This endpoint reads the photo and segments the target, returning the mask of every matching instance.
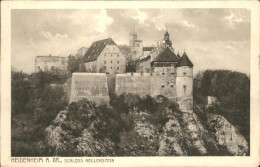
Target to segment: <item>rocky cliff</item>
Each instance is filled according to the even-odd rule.
[[[222,116],[217,114],[209,113],[202,119],[197,114],[181,112],[177,107],[173,107],[164,100],[155,99],[154,101],[158,104],[157,110],[152,113],[143,108],[138,111],[138,106],[129,109],[129,113],[121,115],[120,121],[115,122],[111,120],[115,118],[106,118],[111,122],[102,121],[103,117],[99,117],[100,108],[87,101],[81,104],[80,110],[84,110],[82,113],[83,120],[80,115],[76,116],[70,113],[75,111],[66,110],[60,112],[50,126],[46,130],[46,143],[55,155],[75,155],[98,156],[196,156],[201,155],[205,156],[210,155],[249,155],[249,144],[236,128],[231,124]],[[102,126],[110,126],[111,134],[108,129],[99,130],[101,123],[106,123]],[[127,123],[129,128],[123,128]],[[118,139],[113,139],[113,137],[118,135]],[[84,122],[88,117],[88,123]],[[110,112],[109,108],[104,109]],[[116,130],[117,127],[123,127]]]

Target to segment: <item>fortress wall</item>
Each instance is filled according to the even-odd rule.
[[[191,77],[177,77],[176,81],[177,89],[177,97],[192,97],[193,95],[193,78]],[[185,89],[184,87],[185,85]]]
[[[177,95],[176,88],[176,82],[175,75],[167,75],[153,76],[152,77],[150,73],[142,73],[144,74],[138,73],[133,73],[133,75],[132,76],[130,72],[126,74],[117,74],[116,77],[116,86],[115,93],[118,95],[125,93],[130,93],[137,94],[141,96],[144,96],[148,94],[152,96],[161,95],[162,95],[172,100],[176,100]]]
[[[158,95],[162,95],[170,99],[171,100],[175,100],[177,96],[176,87],[176,80],[174,75],[170,75],[166,74],[167,75],[153,76],[151,78],[152,90],[153,90],[151,95],[154,96]]]
[[[108,89],[107,82],[107,78],[106,74],[100,73],[73,73],[72,78],[71,85],[70,102],[74,102],[79,100],[83,98],[85,98],[91,101],[98,103],[108,103],[109,101]]]
[[[139,73],[134,73],[133,75],[129,74],[117,74],[116,77],[116,84],[115,93],[118,95],[120,95],[124,93],[130,93],[137,94],[141,96],[144,96],[148,94],[152,95],[152,87],[150,74],[149,76],[144,76]]]

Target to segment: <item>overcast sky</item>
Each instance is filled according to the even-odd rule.
[[[250,11],[246,9],[148,9],[133,9],[123,10],[119,9],[87,10],[12,10],[12,66],[18,70],[22,70],[25,72],[34,72],[34,62],[35,56],[52,54],[53,55],[67,56],[70,54],[75,54],[80,47],[89,47],[93,41],[103,39],[111,36],[118,45],[129,44],[129,33],[135,28],[139,39],[144,40],[144,46],[149,46],[162,39],[165,32],[165,23],[167,23],[171,41],[176,52],[183,53],[184,49],[194,65],[194,72],[207,69],[226,69],[238,71],[249,74],[250,70]]]

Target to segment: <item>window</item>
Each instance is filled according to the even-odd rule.
[[[186,85],[183,85],[184,95],[186,94]]]
[[[172,68],[171,73],[173,76],[174,72],[174,68]]]
[[[112,64],[112,61],[111,62]]]
[[[117,70],[119,70],[119,67],[117,67]]]
[[[165,75],[165,71],[163,67],[162,71],[162,75]]]
[[[117,64],[119,64],[119,61],[117,61]]]
[[[104,64],[106,64],[106,60],[105,59]]]
[[[169,86],[172,88],[175,86],[172,84]]]
[[[161,88],[165,88],[165,85],[163,84],[162,83]]]
[[[111,65],[111,69],[114,69],[112,67]]]
[[[183,72],[183,75],[186,75],[186,72]]]

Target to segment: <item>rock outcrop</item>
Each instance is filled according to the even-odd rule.
[[[149,113],[145,111],[136,112],[132,110],[129,114],[133,123],[133,128],[119,132],[120,139],[115,142],[101,133],[108,132],[101,129],[113,123],[110,118],[106,119],[100,110],[97,106],[82,103],[79,108],[83,114],[76,113],[70,113],[75,111],[61,111],[53,122],[46,130],[46,142],[48,147],[52,149],[55,155],[102,156],[195,156],[218,155],[232,155],[239,156],[248,155],[249,151],[249,145],[245,139],[232,124],[229,123],[223,116],[211,113],[207,113],[203,119],[194,113],[187,113],[179,111],[178,109],[174,110],[167,107],[161,107],[154,113]],[[108,129],[115,128],[120,125],[114,124]],[[106,115],[108,111],[103,111]],[[153,117],[158,116],[158,118]]]
[[[227,121],[223,116],[215,114],[209,114],[208,121],[209,128],[210,130],[214,135],[217,142],[220,147],[222,147],[226,148],[228,152],[232,155],[240,156],[243,155],[247,155],[249,151],[249,147],[247,142],[243,136],[238,132],[237,128],[236,128]]]

